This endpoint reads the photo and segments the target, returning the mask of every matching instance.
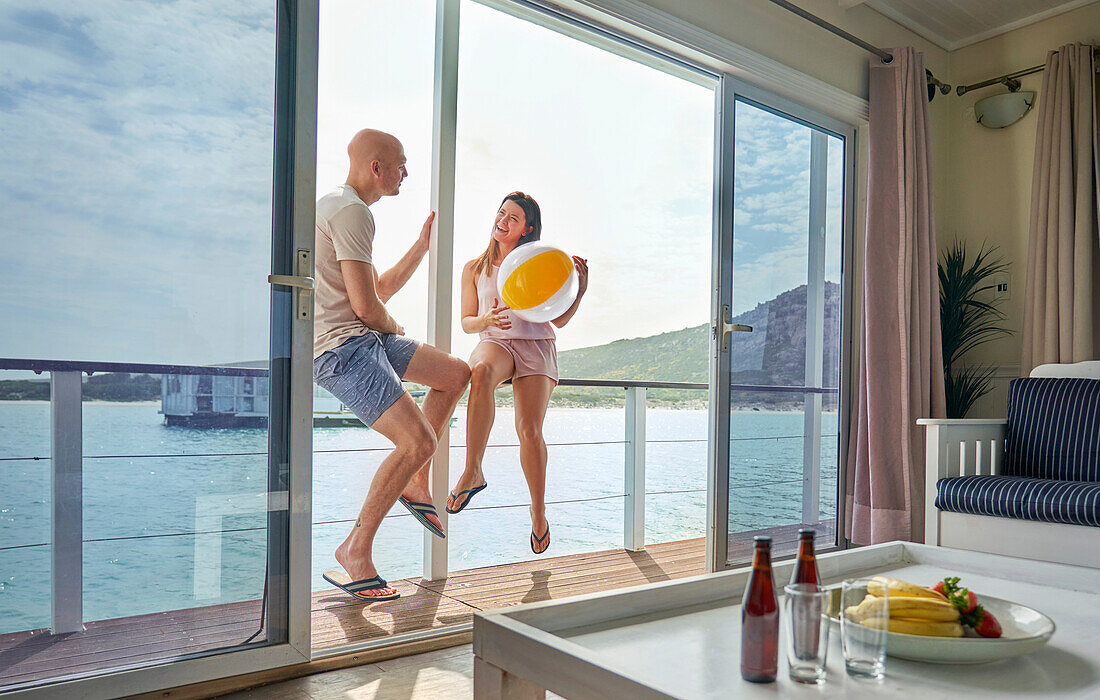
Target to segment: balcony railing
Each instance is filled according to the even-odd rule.
[[[110,373],[268,377],[268,369],[259,368],[10,359],[0,358],[0,370],[22,370],[50,374],[51,456],[4,457],[0,461],[27,460],[49,460],[51,464],[51,542],[16,545],[7,549],[52,545],[51,590],[51,629],[54,634],[83,630],[83,546],[84,542],[162,537],[196,536],[196,555],[206,551],[208,559],[220,553],[221,518],[229,504],[212,504],[208,513],[197,513],[195,532],[165,533],[84,540],[83,533],[83,463],[85,459],[196,457],[201,456],[263,456],[266,452],[199,454],[83,455],[81,374]],[[625,393],[623,493],[553,502],[563,503],[624,498],[623,549],[637,552],[645,547],[645,496],[687,491],[646,492],[646,443],[706,443],[705,439],[647,440],[646,435],[646,409],[648,389],[708,390],[706,383],[617,380],[566,379],[560,381],[559,386],[622,389]],[[820,455],[820,431],[813,434],[768,437],[796,439],[802,437],[806,442],[803,476],[803,522],[812,523],[818,520],[816,493],[820,475],[820,460],[809,455]],[[736,391],[814,395],[836,393],[837,389],[791,386],[730,385]],[[253,503],[239,499],[231,507],[232,512],[260,511],[277,507],[264,494]],[[200,589],[217,588],[219,581],[206,580],[217,567],[204,567],[205,577],[195,576],[196,597],[201,597]],[[317,450],[313,453],[383,451],[387,448],[357,448],[334,450]],[[354,522],[350,519],[318,522],[313,525]],[[549,444],[616,444],[621,441]],[[394,513],[385,517],[409,517],[404,513]],[[520,507],[526,503],[492,507]],[[814,404],[820,412],[820,399]]]

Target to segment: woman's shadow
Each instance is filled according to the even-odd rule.
[[[532,586],[523,597],[521,603],[528,603],[548,600],[552,597],[549,588],[549,581],[553,572],[544,569],[530,572],[532,582]]]

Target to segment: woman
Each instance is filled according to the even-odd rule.
[[[485,488],[482,461],[495,416],[495,391],[505,380],[512,379],[516,427],[520,442],[520,462],[531,496],[531,548],[536,555],[545,552],[550,542],[544,502],[547,456],[542,427],[549,400],[558,378],[554,325],[561,329],[573,317],[587,288],[588,269],[586,260],[573,256],[579,282],[578,297],[564,314],[548,323],[532,323],[511,315],[497,297],[497,276],[502,260],[519,245],[538,240],[541,234],[541,213],[535,200],[522,192],[513,192],[505,197],[495,217],[489,244],[484,254],[464,265],[461,281],[461,324],[465,333],[479,333],[481,338],[470,358],[472,376],[467,408],[467,451],[465,470],[447,500],[447,512],[454,514],[464,509],[475,494]]]

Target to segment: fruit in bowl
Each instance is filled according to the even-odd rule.
[[[841,587],[833,587],[827,613],[838,624],[843,613],[860,617],[859,624],[888,630],[886,653],[892,657],[933,663],[952,664],[984,663],[1031,653],[1043,647],[1055,632],[1055,622],[1041,612],[1021,604],[985,595],[976,595],[960,586],[958,580],[941,580],[938,586],[927,587],[888,577],[877,577],[868,584],[868,595],[859,604],[842,609]],[[880,598],[889,595],[888,604],[884,605]]]
[[[903,634],[944,637],[961,637],[969,633],[984,637],[1001,637],[1001,628],[995,617],[981,606],[975,594],[958,585],[959,577],[949,577],[929,588],[892,578],[879,576],[873,578],[868,586],[868,595],[859,605],[848,608],[845,612],[849,618],[866,626]],[[883,615],[884,607],[889,611]],[[888,596],[888,606],[884,601]]]

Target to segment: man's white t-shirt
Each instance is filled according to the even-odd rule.
[[[351,305],[340,266],[341,259],[372,263],[372,250],[375,226],[372,214],[351,186],[344,184],[318,199],[316,210],[314,321],[315,340],[314,358],[337,347],[350,338],[365,335],[370,329],[355,315]]]

